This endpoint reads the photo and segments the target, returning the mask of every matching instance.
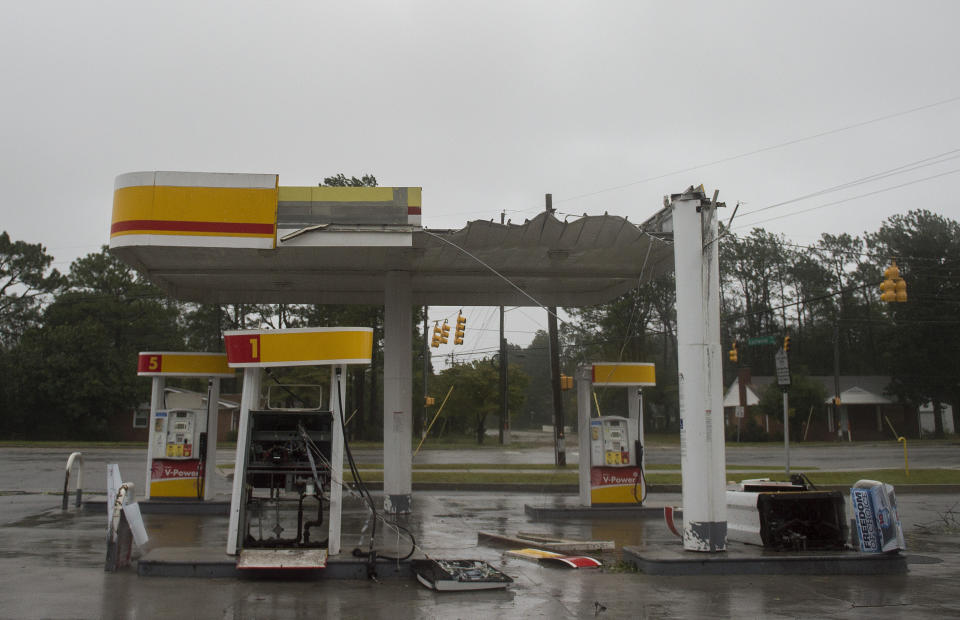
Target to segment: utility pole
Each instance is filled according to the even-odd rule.
[[[504,328],[505,318],[504,307],[500,305],[500,366],[499,370],[500,380],[500,394],[501,398],[500,419],[499,440],[501,445],[510,443],[509,429],[508,390],[508,359],[507,342],[504,333]]]
[[[834,423],[839,424],[840,418],[839,401],[840,403],[840,361],[839,338],[839,323],[836,321],[833,327],[834,365],[834,387],[835,395],[831,410],[832,415],[830,420],[830,432],[834,432]]]
[[[555,462],[558,467],[566,465],[564,419],[561,395],[559,353],[559,343],[557,319],[557,309],[554,305],[547,309],[548,313],[548,327],[550,348],[551,382],[554,410]],[[552,205],[552,194],[545,194],[546,211],[552,215],[554,211]]]
[[[500,317],[499,329],[500,345],[500,366],[499,371],[500,405],[499,443],[502,445],[510,443],[508,389],[507,378],[508,374],[507,343],[505,337],[505,316],[504,305],[499,306]],[[504,224],[505,216],[505,212],[501,211],[501,225]]]
[[[422,417],[414,432],[422,438],[427,418],[426,406],[428,391],[428,378],[430,362],[430,346],[428,338],[429,321],[428,320],[428,306],[424,304],[423,309],[423,388]]]

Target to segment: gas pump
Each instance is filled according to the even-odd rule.
[[[203,409],[167,409],[156,412],[153,429],[152,456],[150,493],[155,497],[175,497],[203,499],[206,476],[207,411]]]
[[[148,444],[145,499],[161,497],[166,498],[209,500],[213,498],[213,485],[208,482],[207,463],[215,463],[219,386],[220,378],[234,377],[235,372],[228,367],[225,353],[144,352],[139,354],[138,376],[148,376],[153,378]],[[165,380],[172,377],[196,377],[208,379],[207,408],[200,408],[178,405],[168,406]]]
[[[154,460],[164,459],[177,460],[189,460],[195,458],[195,449],[201,441],[205,439],[206,433],[198,430],[206,427],[206,418],[207,412],[203,410],[172,409],[157,412],[155,423],[155,441],[153,453]]]
[[[637,465],[637,453],[639,442],[632,442],[629,439],[634,435],[632,431],[632,423],[630,419],[618,416],[603,416],[591,420],[591,463],[611,467],[629,467]],[[632,447],[630,443],[636,443]]]
[[[644,477],[642,387],[655,385],[654,365],[643,363],[596,363],[589,366],[581,366],[577,373],[577,394],[580,447],[579,471],[581,504],[585,506],[609,504],[641,504],[646,494]],[[591,397],[595,386],[626,388],[628,397],[628,417],[610,415],[591,417]]]
[[[369,364],[372,357],[372,328],[308,328],[226,331],[224,337],[230,368],[243,368],[243,388],[226,550],[228,555],[237,555],[237,569],[323,569],[328,556],[340,554],[346,387],[347,364]],[[272,368],[290,366],[330,366],[329,397],[307,398],[303,390],[317,386],[271,386],[265,403],[261,396],[261,375]],[[355,462],[347,448],[346,458],[357,481]],[[326,537],[319,529],[326,524]]]

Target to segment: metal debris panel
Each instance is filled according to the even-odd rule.
[[[477,560],[443,560],[426,559],[412,561],[412,567],[419,582],[426,587],[438,591],[455,591],[501,589],[505,588],[513,582],[512,578],[498,570],[485,561]]]

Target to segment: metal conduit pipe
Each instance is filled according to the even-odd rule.
[[[76,500],[75,505],[80,508],[82,500],[83,456],[81,452],[72,452],[68,458],[65,469],[65,479],[63,491],[62,506],[62,510],[67,510],[69,494],[68,488],[72,468],[75,462],[77,463],[76,490]]]

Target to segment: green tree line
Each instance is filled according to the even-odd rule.
[[[930,401],[937,410],[945,403],[953,404],[955,429],[960,426],[960,223],[925,210],[914,210],[888,218],[877,231],[859,236],[823,233],[817,243],[805,247],[758,227],[741,236],[723,229],[720,247],[722,343],[726,351],[739,342],[740,365],[750,366],[753,375],[774,375],[774,353],[788,334],[791,338],[791,371],[800,379],[792,389],[791,402],[816,402],[815,388],[803,376],[834,374],[834,349],[839,348],[840,375],[889,375],[888,395],[915,408]],[[648,431],[664,424],[674,429],[678,419],[677,406],[675,296],[672,275],[640,286],[612,302],[595,307],[567,309],[577,321],[565,330],[565,367],[570,373],[579,362],[591,360],[656,362],[658,387],[645,392]],[[909,292],[906,304],[881,302],[879,287],[890,261],[895,259]],[[619,393],[597,393],[602,407],[626,408]],[[773,336],[776,346],[746,347],[750,337]],[[725,386],[735,379],[737,365],[725,360]],[[936,415],[937,434],[942,434],[941,417]]]
[[[136,353],[147,350],[222,351],[222,332],[229,329],[348,325],[373,326],[375,347],[373,367],[351,369],[348,399],[355,416],[349,430],[357,438],[379,439],[382,432],[382,307],[255,304],[205,305],[173,301],[105,248],[74,261],[65,275],[52,268],[53,259],[40,244],[12,240],[5,231],[0,237],[0,433],[0,438],[109,438],[117,412],[128,412],[148,398],[149,382],[136,377]],[[877,231],[859,236],[823,234],[818,243],[805,248],[757,227],[742,236],[726,231],[720,243],[723,347],[757,336],[792,337],[791,364],[796,376],[832,374],[836,334],[843,375],[890,375],[889,395],[907,403],[953,403],[955,417],[960,411],[960,224],[921,209],[888,218]],[[573,374],[578,365],[595,361],[655,362],[658,382],[644,393],[647,431],[677,431],[676,326],[674,280],[669,275],[643,284],[605,305],[565,309],[570,318],[561,328],[561,358],[564,374]],[[434,431],[483,439],[485,430],[499,424],[499,357],[454,364],[437,374],[428,363],[428,390],[439,402],[451,385],[455,389]],[[527,347],[509,346],[509,402],[512,427],[521,429],[553,423],[547,333],[540,330]],[[415,431],[419,432],[437,410],[420,403],[423,386],[422,308],[417,308],[412,323]],[[895,258],[908,288],[908,303],[881,303],[879,285],[890,260]],[[757,375],[773,373],[773,348],[740,347],[742,359]],[[597,403],[604,414],[626,411],[624,390],[598,390]],[[278,374],[280,380],[327,382],[323,373],[300,369]],[[563,393],[567,424],[576,423],[574,392]],[[369,175],[362,179],[327,177],[326,184],[376,184]],[[797,384],[796,398],[817,401],[802,378]],[[735,375],[735,366],[725,361],[727,385]],[[239,391],[239,383],[226,382],[224,392]]]

